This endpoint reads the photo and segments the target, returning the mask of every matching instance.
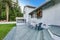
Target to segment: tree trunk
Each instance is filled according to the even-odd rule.
[[[6,19],[8,23],[9,17],[9,6],[6,2]]]

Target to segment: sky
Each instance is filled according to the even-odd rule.
[[[47,0],[18,0],[20,6],[22,10],[23,13],[23,10],[24,6],[28,5],[36,7],[40,6],[40,5],[46,1]]]

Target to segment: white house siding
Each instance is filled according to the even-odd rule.
[[[55,2],[56,4],[46,9],[42,10],[42,18],[39,19],[35,18],[35,19],[33,18],[29,19],[33,22],[34,20],[37,25],[37,23],[41,23],[42,22],[43,24],[52,25],[60,25],[60,2],[59,4],[60,0],[55,0]]]
[[[29,23],[35,22],[37,25],[37,23],[41,23],[42,21],[43,24],[52,25],[60,25],[60,0],[54,0],[56,4],[46,9],[42,10],[42,18],[36,19],[38,18],[32,18],[28,19],[32,22]],[[28,10],[30,10],[29,8]],[[29,13],[30,13],[30,12],[29,11]]]
[[[51,25],[51,24],[54,25],[60,25],[60,3],[56,5],[47,9],[43,10],[43,16],[41,22],[46,24]]]
[[[26,20],[27,23],[30,18],[29,13],[33,11],[35,9],[33,8],[25,7],[24,12],[24,17]]]

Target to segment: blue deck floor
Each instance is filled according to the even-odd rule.
[[[50,34],[47,29],[41,30],[37,31],[39,30],[29,29],[31,28],[27,27],[27,25],[18,25],[18,26],[12,29],[4,39],[5,40],[54,40],[54,39]],[[51,30],[52,30],[52,29],[51,28]],[[56,38],[56,40],[57,40],[57,39]],[[59,39],[58,38],[58,40],[59,40]]]

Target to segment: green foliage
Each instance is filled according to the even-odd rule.
[[[4,10],[1,15],[1,19],[4,20],[6,19],[6,15]]]
[[[0,24],[0,40],[4,40],[3,39],[13,27],[17,25],[15,24]]]
[[[0,5],[0,21],[2,18],[2,20],[6,19],[5,7],[5,4],[1,2]]]
[[[6,18],[6,2],[8,4],[9,8],[9,21],[15,21],[15,18],[18,17],[22,17],[23,15],[21,12],[20,6],[19,8],[17,5],[17,4],[12,7],[12,5],[11,0],[0,0],[0,20],[5,20]]]
[[[23,17],[23,15],[19,10],[21,9],[19,9],[15,7],[15,9],[13,6],[11,9],[10,7],[9,16],[9,20],[12,21],[12,20],[15,21],[16,17]]]

